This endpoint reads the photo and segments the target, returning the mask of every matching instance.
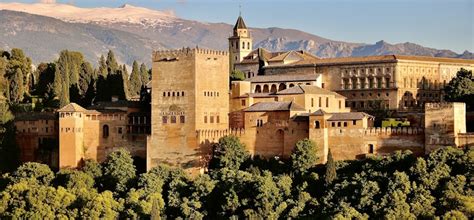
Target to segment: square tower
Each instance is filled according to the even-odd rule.
[[[228,52],[200,49],[185,48],[179,50],[154,52],[153,57],[152,80],[152,110],[151,133],[147,145],[147,168],[149,169],[161,163],[180,166],[186,169],[202,168],[207,165],[207,160],[211,149],[202,149],[197,141],[197,130],[228,129],[229,97]]]

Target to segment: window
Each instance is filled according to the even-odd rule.
[[[320,122],[319,121],[315,121],[315,128],[318,129],[320,128]]]
[[[109,134],[109,126],[108,125],[104,125],[103,128],[103,138],[108,138]]]
[[[241,100],[241,104],[242,106],[246,106],[246,100]]]
[[[341,122],[338,122],[337,125],[339,127],[341,127]]]
[[[314,107],[314,100],[315,99],[311,98],[311,107]]]
[[[167,123],[168,119],[168,117],[166,116],[162,116],[162,123],[165,124]]]
[[[181,115],[180,118],[180,123],[185,123],[185,116]]]
[[[175,96],[175,92],[172,92],[172,96],[174,97]]]
[[[169,92],[167,94],[169,98],[171,95],[171,93]]]
[[[377,88],[380,88],[378,89],[382,88],[382,78],[377,78]]]
[[[207,116],[204,116],[204,123],[207,123]]]
[[[220,117],[218,116],[216,116],[216,123],[220,123]]]
[[[342,103],[343,102],[339,101],[339,109],[343,108],[342,107]]]
[[[353,125],[356,125],[356,120],[353,120]]]
[[[326,97],[326,107],[329,107],[329,99],[330,98]]]
[[[206,96],[206,92],[204,92],[204,96]]]
[[[118,129],[118,133],[121,134],[122,134],[122,127],[119,127]]]
[[[322,99],[323,98],[319,97],[319,107],[322,107]]]
[[[334,122],[332,122],[332,127],[336,127],[336,123]]]
[[[344,122],[343,125],[345,127],[347,127],[347,122]]]
[[[180,96],[184,96],[184,91],[181,92],[182,95]]]
[[[390,78],[386,78],[385,81],[386,85],[385,86],[386,88],[390,88]]]
[[[214,116],[210,116],[210,123],[214,123]]]
[[[174,123],[172,124],[176,123],[176,116],[171,116],[171,123]]]

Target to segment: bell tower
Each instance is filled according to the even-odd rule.
[[[233,35],[228,38],[229,42],[229,64],[230,72],[234,71],[234,64],[240,63],[246,55],[247,56],[251,52],[253,45],[252,39],[249,31],[244,22],[243,18],[239,15],[236,23],[233,29]]]

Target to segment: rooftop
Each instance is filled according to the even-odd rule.
[[[243,19],[241,16],[239,16],[236,23],[234,27],[234,30],[239,29],[247,29],[247,28]]]
[[[300,94],[314,94],[329,95],[333,95],[340,98],[347,98],[335,92],[330,91],[319,87],[314,85],[296,85],[296,86],[288,88],[284,90],[282,90],[276,93],[277,95],[281,95]]]
[[[86,109],[75,103],[70,103],[68,104],[62,108],[57,111],[59,112],[83,112],[87,111]]]
[[[276,75],[261,75],[246,79],[246,81],[249,81],[254,83],[271,82],[278,82],[299,81],[316,81],[318,76],[315,74],[296,75],[286,74],[280,74]]]
[[[244,111],[249,112],[256,112],[277,111],[304,111],[306,110],[302,107],[293,102],[258,102],[260,103],[256,103],[249,107],[244,110]]]
[[[45,120],[56,120],[57,118],[56,114],[53,112],[36,112],[34,113],[26,113],[20,114],[15,116],[15,121],[28,121]]]

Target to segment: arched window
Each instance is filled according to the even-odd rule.
[[[103,138],[108,138],[109,134],[109,126],[108,125],[104,125],[103,128]]]
[[[290,84],[289,86],[290,88],[295,86],[293,85],[295,84]]]
[[[250,49],[250,42],[247,42],[247,49]]]
[[[181,92],[182,96],[184,96],[184,91]]]
[[[320,128],[320,122],[319,121],[315,121],[315,128],[318,129]]]
[[[167,96],[166,95],[166,92],[163,92],[163,97]]]
[[[278,91],[282,91],[282,90],[286,89],[286,85],[283,83],[282,82],[279,86]]]
[[[275,84],[274,83],[271,87],[271,88],[270,92],[275,93],[273,92],[277,92],[277,88]]]
[[[264,85],[263,88],[263,93],[269,93],[269,86],[268,85]]]
[[[245,42],[243,42],[242,45],[242,49],[245,49]]]
[[[261,86],[259,85],[258,84],[255,88],[255,93],[261,93]]]
[[[168,91],[168,97],[172,96],[171,95],[170,91],[169,93]]]

